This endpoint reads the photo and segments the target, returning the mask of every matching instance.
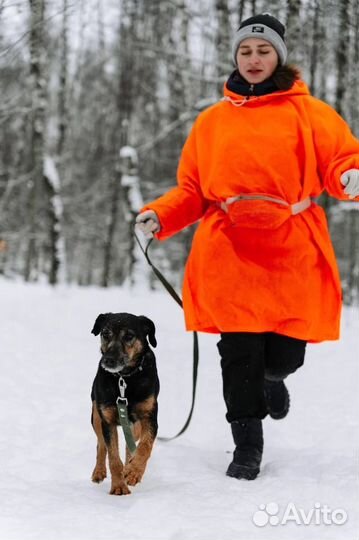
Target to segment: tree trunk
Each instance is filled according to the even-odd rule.
[[[257,14],[257,4],[256,0],[251,0],[251,6],[252,16],[253,16]]]
[[[318,55],[319,49],[322,45],[322,35],[319,18],[320,16],[320,0],[314,0],[314,4],[313,9],[314,9],[313,18],[313,34],[311,51],[310,60],[310,81],[309,85],[311,94],[316,96],[316,78],[318,67]]]
[[[359,1],[356,1],[354,8],[354,22],[353,51],[353,68],[355,69],[350,70],[351,76],[351,82],[350,84],[351,94],[349,102],[350,104],[349,110],[350,114],[351,126],[354,132],[358,137],[359,133],[359,100],[358,96],[359,74],[359,5]]]
[[[297,63],[301,65],[303,58],[302,49],[303,51],[302,29],[302,25],[300,20],[301,0],[287,0],[287,9],[286,32],[286,42],[288,53],[288,58],[290,63]]]
[[[63,282],[65,279],[65,241],[62,231],[63,209],[63,204],[61,196],[60,184],[60,180],[56,165],[53,159],[47,156],[44,164],[44,173],[45,185],[47,192],[47,198],[49,201],[48,213],[49,217],[49,274],[48,278],[51,285],[57,284],[60,276]]]
[[[217,24],[216,42],[217,60],[217,71],[216,75],[218,79],[218,93],[222,93],[223,84],[225,77],[227,77],[230,70],[231,62],[231,58],[230,54],[231,48],[231,36],[232,32],[231,29],[229,8],[228,4],[228,0],[216,0],[215,5]]]
[[[114,242],[115,234],[118,218],[118,208],[122,190],[121,185],[121,171],[117,170],[115,173],[111,188],[112,193],[111,204],[108,220],[108,225],[104,249],[104,263],[102,279],[102,287],[108,287],[110,283],[111,273],[111,266],[114,250]]]
[[[68,86],[68,0],[63,0],[63,12],[62,33],[61,40],[62,44],[61,48],[60,71],[59,98],[59,116],[58,129],[59,131],[57,147],[57,155],[60,163],[61,163],[63,156],[66,137],[66,133],[68,126],[67,94]],[[62,169],[60,165],[60,173]]]
[[[118,149],[128,145],[131,115],[133,110],[135,94],[133,90],[135,86],[138,69],[133,52],[136,40],[136,25],[138,16],[139,6],[137,1],[123,0],[121,8],[121,20],[119,32],[119,43],[118,52],[119,56],[118,71],[118,92],[116,98],[116,121],[114,139]],[[108,218],[106,236],[104,247],[104,256],[102,278],[102,285],[106,287],[110,283],[112,268],[113,252],[113,248],[119,208],[118,204],[121,196],[125,205],[124,191],[121,185],[121,180],[123,175],[122,164],[117,162],[113,175],[113,179],[110,190],[111,195],[111,211]],[[133,249],[131,243],[133,235],[130,235],[130,246],[127,255],[124,259],[130,260],[128,272],[131,273],[132,269],[132,257]]]
[[[24,273],[25,280],[28,281],[37,277],[40,254],[42,249],[44,226],[43,222],[44,216],[44,210],[42,206],[44,191],[43,169],[44,159],[44,136],[46,89],[46,83],[44,61],[45,50],[44,31],[45,0],[30,0],[31,14],[30,45],[30,74],[32,90],[31,146],[30,160],[31,188],[29,198],[29,231],[27,243],[27,250]]]
[[[239,24],[238,27],[242,21],[243,19],[244,21],[244,12],[246,1],[247,0],[240,0],[239,4],[239,8],[238,13],[239,21],[238,19]]]
[[[336,70],[337,74],[335,102],[335,108],[341,116],[345,116],[344,111],[344,101],[347,84],[347,79],[349,55],[349,41],[348,37],[350,34],[350,22],[349,18],[350,0],[340,0],[339,21],[339,38],[336,50]]]
[[[124,196],[123,198],[125,219],[128,227],[129,262],[128,273],[128,281],[131,287],[140,285],[145,283],[148,287],[149,279],[149,269],[135,240],[134,233],[135,218],[143,205],[142,195],[140,189],[140,184],[138,174],[138,160],[137,153],[133,147],[127,146],[123,146],[120,150],[120,155],[121,185]]]
[[[357,232],[359,228],[359,212],[355,209],[347,212],[348,216],[349,242],[348,263],[348,293],[347,304],[354,304],[359,298],[359,260],[358,237]]]

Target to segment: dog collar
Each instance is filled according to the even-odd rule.
[[[144,353],[144,354],[141,361],[139,365],[137,366],[131,371],[127,373],[123,373],[122,371],[115,373],[113,373],[114,376],[118,376],[120,378],[126,378],[130,377],[138,372],[141,372],[143,369],[144,364],[146,356],[146,353]]]

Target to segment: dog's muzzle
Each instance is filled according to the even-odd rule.
[[[101,366],[107,371],[112,373],[116,373],[120,372],[128,366],[129,359],[127,355],[111,355],[107,354],[102,356],[101,361]]]

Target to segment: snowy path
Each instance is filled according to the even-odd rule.
[[[236,481],[224,475],[232,450],[229,427],[224,420],[219,363],[216,348],[217,336],[200,335],[200,365],[197,401],[191,425],[185,435],[170,443],[157,442],[143,482],[126,497],[108,496],[109,480],[100,485],[91,484],[90,477],[94,465],[96,441],[90,423],[90,389],[99,359],[99,342],[89,333],[99,312],[128,311],[149,316],[157,325],[157,361],[161,383],[159,422],[161,435],[172,435],[183,425],[190,404],[192,357],[192,335],[184,333],[181,310],[165,293],[131,293],[118,287],[109,290],[38,286],[0,281],[1,315],[1,428],[0,540],[58,540],[62,539],[111,540],[187,540],[286,539],[290,540],[357,539],[359,529],[357,452],[358,446],[358,364],[359,340],[357,310],[345,310],[341,342],[309,346],[305,367],[288,381],[292,402],[290,415],[283,421],[265,420],[265,450],[261,475],[255,482]],[[289,503],[312,517],[309,524],[281,521]],[[261,506],[270,503],[271,522],[261,528],[251,519]],[[330,508],[329,524],[324,523],[325,504]],[[256,513],[257,524],[270,514]],[[346,516],[345,524],[336,524]]]

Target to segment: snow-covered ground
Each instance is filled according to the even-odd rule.
[[[239,481],[224,476],[231,457],[232,443],[222,400],[220,369],[216,348],[217,336],[201,334],[198,393],[193,420],[187,432],[172,442],[157,442],[142,483],[133,488],[130,496],[109,496],[109,479],[98,486],[89,481],[95,460],[96,439],[90,424],[90,389],[99,359],[99,341],[90,332],[96,316],[103,311],[128,311],[149,316],[157,326],[158,347],[155,351],[161,383],[159,418],[160,436],[173,435],[183,426],[190,405],[192,361],[192,337],[184,332],[181,310],[165,292],[152,293],[115,288],[107,289],[26,285],[2,280],[0,284],[1,312],[0,318],[1,406],[0,456],[1,470],[0,497],[0,540],[57,540],[61,539],[112,540],[187,540],[286,539],[290,540],[357,539],[359,529],[357,452],[358,448],[358,385],[359,319],[357,309],[346,309],[343,316],[342,341],[309,346],[305,366],[288,380],[292,401],[290,414],[283,421],[265,420],[265,450],[261,474],[255,482]]]

